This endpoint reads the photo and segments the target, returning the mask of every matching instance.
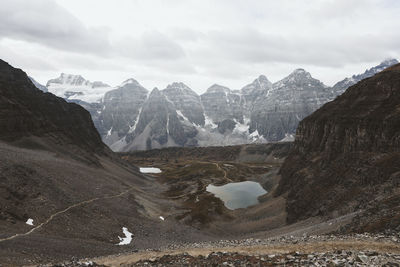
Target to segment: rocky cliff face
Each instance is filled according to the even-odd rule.
[[[250,118],[255,105],[257,101],[259,101],[262,96],[268,95],[268,93],[272,88],[272,83],[268,80],[266,76],[262,75],[261,75],[251,83],[242,88],[240,92],[242,96],[242,100],[241,98],[243,109],[244,115],[248,118]]]
[[[100,106],[100,109],[95,112],[99,114],[97,120],[98,124],[97,127],[105,143],[110,146],[128,134],[134,131],[138,122],[142,107],[148,96],[149,92],[134,79],[128,79],[117,88],[106,93]]]
[[[211,119],[214,123],[218,123],[223,121],[227,119],[232,120],[236,120],[243,123],[243,114],[241,104],[241,99],[239,94],[234,94],[229,88],[219,85],[215,84],[207,89],[205,93],[201,95],[201,99],[204,109],[205,115]]]
[[[298,124],[302,119],[310,114],[315,110],[328,101],[332,100],[334,96],[330,89],[318,80],[312,78],[310,74],[302,69],[297,69],[285,78],[272,85],[272,88],[261,93],[253,104],[254,107],[251,113],[250,132],[258,131],[259,134],[263,136],[269,141],[278,141],[286,137],[286,135],[294,133]]]
[[[288,203],[288,221],[292,222],[315,215],[335,215],[354,211],[361,208],[366,209],[377,206],[377,210],[385,210],[389,204],[391,199],[398,199],[400,180],[400,64],[398,64],[370,78],[365,79],[349,88],[343,95],[328,103],[302,121],[297,130],[294,148],[281,169],[282,178],[279,188],[279,194],[287,193]],[[384,220],[377,219],[373,226],[375,230],[379,230],[396,221],[398,226],[399,219],[395,212],[391,217],[389,211]],[[355,227],[361,231],[365,228],[368,223]],[[399,209],[398,202],[393,209]]]
[[[174,83],[168,86],[161,92],[166,96],[167,100],[171,101],[175,107],[178,113],[180,113],[185,117],[192,123],[200,126],[204,126],[205,122],[204,112],[203,109],[200,97],[191,89],[183,83]]]
[[[185,122],[186,117],[182,116],[182,114],[178,114],[177,110],[173,103],[163,94],[163,92],[155,88],[151,93],[148,99],[144,104],[140,113],[137,125],[132,133],[126,136],[123,141],[125,146],[124,150],[139,150],[156,148],[160,148],[166,146],[180,146],[191,145],[187,143],[197,134],[197,131],[193,125],[187,121]]]
[[[45,135],[50,138],[59,140],[58,142],[73,142],[83,146],[91,150],[101,150],[104,146],[95,128],[88,112],[80,106],[76,104],[68,103],[64,100],[51,94],[45,93],[37,89],[25,73],[19,69],[15,69],[5,62],[0,60],[0,138],[4,140],[14,140],[24,137],[33,135],[40,136]]]

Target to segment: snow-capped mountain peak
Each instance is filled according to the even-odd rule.
[[[332,100],[342,92],[334,87],[327,87],[320,81],[312,77],[310,73],[301,68],[295,70],[286,77],[276,83],[272,84],[265,75],[260,75],[250,83],[239,90],[233,90],[215,83],[200,96],[183,82],[173,82],[162,90],[155,88],[150,92],[135,80],[131,78],[114,88],[104,88],[108,90],[100,102],[89,104],[79,101],[81,105],[90,111],[94,122],[104,142],[116,151],[125,151],[137,149],[146,149],[173,146],[190,146],[229,145],[256,141],[264,142],[269,141],[292,140],[299,122],[325,103]],[[50,86],[49,90],[69,100],[75,99],[84,100],[102,93],[101,88],[106,85],[98,81],[91,83],[79,75],[63,74],[60,77],[49,81]],[[355,75],[342,81],[341,88],[345,88],[398,62],[394,59],[388,59],[378,65],[367,70],[363,74]]]
[[[327,87],[318,80],[313,78],[310,73],[300,68],[295,70],[290,74],[286,77],[279,81],[273,84],[273,88],[274,90],[279,89],[283,87],[289,86],[294,87],[292,86],[299,87],[305,87],[316,86]]]
[[[191,93],[195,93],[192,89],[182,82],[173,82],[173,83],[168,85],[164,90],[171,91],[173,90],[182,92]]]
[[[393,58],[387,58],[389,59],[385,59],[383,62],[382,61],[380,65],[384,65],[388,67],[399,63],[399,62],[397,59]]]
[[[272,86],[272,84],[265,75],[261,75],[256,79],[252,82],[253,83],[247,85],[241,89],[241,92],[244,94],[252,94],[256,92],[254,91],[265,91],[269,90]]]
[[[383,61],[378,65],[369,69],[365,70],[365,72],[361,74],[354,75],[353,74],[351,78],[345,78],[344,80],[340,81],[333,86],[334,91],[338,94],[338,95],[342,93],[349,87],[353,85],[366,78],[367,78],[371,77],[387,68],[400,62],[396,59],[392,58],[391,59],[387,59]]]
[[[102,82],[98,81],[92,83],[88,80],[85,79],[80,75],[61,73],[59,77],[48,81],[46,86],[48,89],[48,91],[60,97],[62,97],[68,100],[80,100],[85,102],[92,103],[99,102],[107,91],[111,90],[110,86]]]
[[[61,73],[59,77],[54,79],[49,80],[46,86],[48,87],[53,85],[51,84],[57,84],[72,85],[76,86],[89,85],[90,82],[84,79],[81,75],[77,75],[71,74]]]

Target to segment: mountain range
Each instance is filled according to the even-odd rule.
[[[395,59],[388,59],[362,73],[342,80],[330,88],[303,69],[297,69],[280,81],[272,83],[263,74],[240,90],[232,90],[216,83],[199,95],[186,85],[180,82],[172,83],[162,90],[155,88],[150,92],[132,77],[115,88],[101,82],[89,82],[79,75],[61,74],[58,78],[49,80],[46,87],[34,82],[39,89],[48,91],[71,102],[79,104],[89,111],[96,127],[104,142],[114,151],[142,150],[174,146],[198,146],[229,145],[259,142],[292,141],[299,122],[325,103],[333,100],[350,86],[381,71],[399,62]]]

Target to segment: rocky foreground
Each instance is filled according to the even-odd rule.
[[[277,265],[292,266],[347,266],[399,266],[400,255],[384,254],[379,254],[375,252],[357,252],[338,250],[334,252],[309,254],[296,252],[292,253],[273,255],[275,254],[254,256],[235,253],[227,253],[219,252],[213,253],[207,256],[201,256],[194,257],[187,254],[173,255],[167,255],[155,260],[147,260],[138,262],[130,266],[163,266],[167,265],[178,266],[273,266]]]
[[[140,251],[89,260],[74,260],[51,266],[273,266],[277,265],[286,266],[400,266],[400,233],[393,232],[382,234],[367,234],[343,235],[305,236],[300,237],[286,236],[264,239],[225,240],[213,242],[205,242],[170,246],[160,250],[152,250]]]

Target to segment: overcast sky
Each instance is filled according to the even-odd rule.
[[[249,83],[261,74],[265,75],[273,82],[279,80],[297,68],[304,68],[327,85],[331,85],[349,75],[361,72],[387,58],[400,58],[400,1],[395,0],[196,0],[0,0],[0,58],[15,66],[23,69],[44,85],[50,79],[59,76],[60,72],[79,74],[92,81],[99,80],[114,86],[131,77],[137,80],[148,89],[155,87],[162,89],[174,81],[182,81],[200,94],[215,82],[237,90]]]

